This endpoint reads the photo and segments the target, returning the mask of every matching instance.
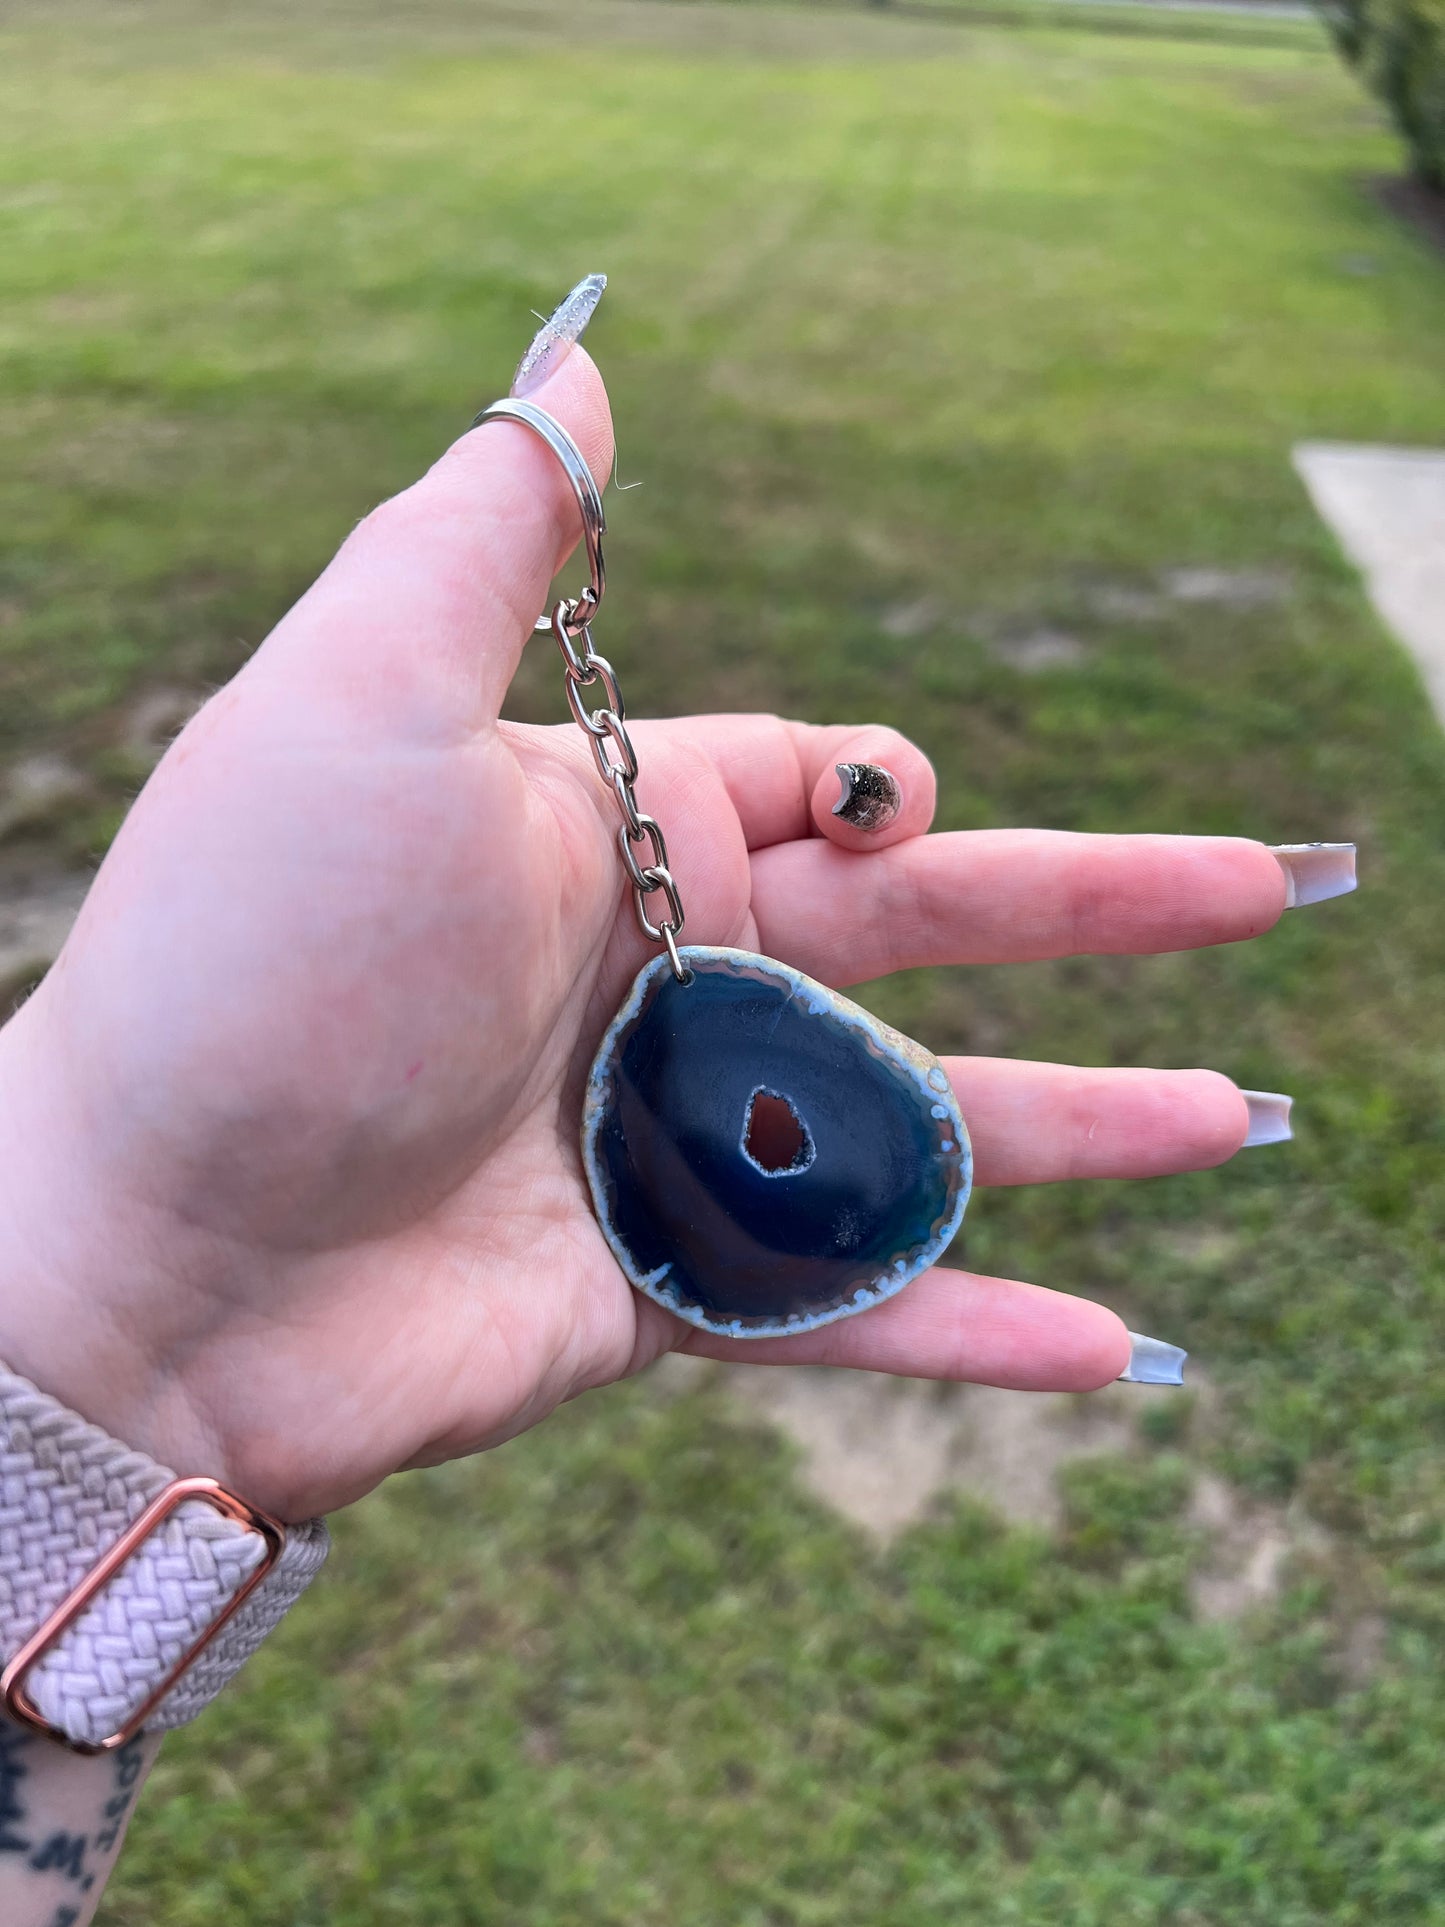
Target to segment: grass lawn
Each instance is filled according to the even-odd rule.
[[[964,1237],[969,1263],[1102,1296],[1204,1362],[1213,1393],[1150,1418],[1131,1451],[1072,1470],[1059,1533],[1025,1532],[954,1499],[882,1554],[801,1493],[785,1447],[708,1381],[688,1397],[646,1383],[587,1401],[487,1460],[401,1481],[339,1520],[333,1574],[207,1722],[170,1742],[102,1918],[124,1927],[882,1927],[1259,1927],[1445,1921],[1441,1219],[1445,1217],[1445,747],[1410,666],[1375,621],[1288,467],[1298,437],[1445,443],[1445,269],[1364,190],[1398,159],[1373,110],[1310,30],[1178,39],[760,8],[444,0],[210,7],[197,0],[20,1],[0,33],[0,753],[63,755],[81,787],[12,821],[0,863],[14,883],[100,848],[139,775],[133,705],[156,690],[202,688],[236,666],[368,504],[407,481],[506,382],[531,324],[586,269],[613,277],[591,341],[612,385],[621,449],[606,639],[637,713],[755,705],[911,727],[939,764],[943,823],[1239,832],[1278,841],[1355,837],[1367,888],[1237,951],[896,979],[868,999],[937,1048],[1213,1067],[1297,1098],[1298,1141],[1198,1179],[980,1196]],[[1211,1545],[1184,1501],[1201,1466],[1240,1497],[1313,1522],[1276,1598],[1240,1621],[1209,1623],[1189,1603]],[[559,717],[554,660],[525,664],[515,713]],[[1176,570],[1232,572],[1225,601],[1169,592]]]

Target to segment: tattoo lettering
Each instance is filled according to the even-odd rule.
[[[0,1927],[10,1927],[18,1881],[37,1912],[25,1911],[25,1919],[37,1927],[78,1927],[89,1918],[90,1897],[103,1883],[146,1768],[149,1750],[142,1737],[76,1773],[73,1762],[41,1757],[52,1752],[43,1742],[33,1751],[30,1735],[0,1719]],[[87,1804],[94,1818],[91,1832],[53,1826],[55,1821],[86,1817]],[[51,1899],[58,1886],[70,1890],[69,1900]],[[51,1764],[63,1769],[52,1777]],[[6,1864],[5,1855],[22,1857]]]
[[[53,1834],[32,1856],[29,1862],[30,1867],[37,1872],[61,1871],[70,1880],[81,1882],[88,1888],[91,1883],[85,1876],[85,1854],[88,1843],[88,1836],[60,1831]]]
[[[0,1853],[27,1853],[32,1844],[21,1828],[26,1815],[20,1787],[29,1772],[23,1757],[29,1743],[29,1736],[0,1721]]]
[[[113,1850],[119,1838],[123,1820],[133,1800],[144,1766],[144,1741],[137,1735],[115,1754],[115,1772],[116,1792],[106,1801],[103,1811],[104,1824],[97,1835],[95,1844],[98,1852],[105,1853]]]

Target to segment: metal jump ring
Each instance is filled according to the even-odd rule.
[[[601,494],[580,449],[567,431],[545,411],[524,400],[506,399],[493,403],[474,419],[473,428],[498,420],[519,421],[545,443],[560,462],[572,486],[581,513],[590,580],[586,620],[590,620],[600,606],[605,590],[605,572],[602,542],[606,527]],[[551,615],[543,615],[534,624],[534,630],[551,632],[554,626]]]
[[[593,712],[596,727],[588,730],[595,761],[603,782],[613,783],[615,771],[623,773],[630,784],[636,782],[639,772],[635,749],[625,724],[613,711],[603,708]],[[614,764],[608,750],[609,740],[620,751],[621,761]]]
[[[630,834],[629,826],[625,823],[618,825],[617,836],[620,853],[631,882],[646,895],[663,886],[637,860],[632,848],[634,842],[651,841],[651,868],[668,872],[668,857],[665,839],[661,827],[655,818],[644,813],[639,815],[641,834],[634,838]]]
[[[618,765],[612,768],[611,781],[615,799],[629,833],[634,841],[641,840],[644,834],[642,817],[639,812],[632,783],[624,766]]]
[[[635,914],[640,928],[645,936],[654,942],[663,942],[663,929],[671,929],[674,935],[680,935],[685,923],[685,915],[675,882],[670,872],[661,866],[650,866],[643,873],[651,888],[646,892],[634,884],[633,889]],[[655,924],[648,917],[646,907],[646,895],[659,888],[663,891],[668,907],[668,916]]]
[[[680,957],[674,929],[670,922],[664,921],[659,926],[674,976],[679,984],[686,986],[693,981],[693,973],[691,968],[684,964]]]
[[[591,714],[612,714],[619,723],[625,722],[625,706],[610,663],[602,656],[589,652],[586,662],[590,673],[587,682],[601,682],[607,701]],[[566,695],[574,720],[593,738],[605,738],[610,732],[605,724],[592,720],[577,690],[588,684],[569,676],[566,680]]]
[[[586,683],[590,680],[585,659],[591,652],[590,627],[585,623],[575,631],[569,627],[570,616],[577,610],[577,604],[566,597],[559,599],[552,609],[547,625],[554,637],[564,660],[567,681]],[[573,640],[574,633],[582,640],[583,648],[580,655]],[[534,632],[541,627],[537,623]]]

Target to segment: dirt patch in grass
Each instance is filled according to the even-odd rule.
[[[0,842],[22,832],[40,832],[69,811],[88,786],[84,773],[62,755],[48,751],[17,759],[10,767],[0,793]]]
[[[1231,609],[1247,609],[1265,606],[1282,601],[1290,591],[1290,579],[1285,571],[1265,568],[1237,569],[1190,566],[1167,571],[1162,579],[1165,591],[1176,603],[1211,604]]]
[[[23,885],[11,885],[0,892],[0,1012],[6,1015],[47,969],[60,950],[89,887],[90,876],[71,873],[42,874]]]
[[[1076,666],[1086,660],[1089,652],[1086,644],[1070,632],[1053,626],[1043,626],[994,643],[992,652],[996,659],[1022,674],[1037,675],[1056,669]]]
[[[1220,1414],[1216,1389],[1197,1370],[1186,1410],[1172,1388],[1120,1387],[1089,1395],[1019,1393],[983,1386],[943,1384],[819,1368],[719,1367],[696,1359],[668,1358],[657,1369],[654,1380],[669,1393],[685,1393],[720,1377],[730,1398],[775,1425],[798,1451],[798,1477],[808,1492],[885,1547],[949,1493],[963,1494],[1011,1523],[1055,1533],[1066,1521],[1060,1474],[1071,1464],[1109,1454],[1137,1456],[1151,1435],[1174,1436],[1175,1420],[1202,1436],[1218,1430]],[[1184,1518],[1206,1548],[1190,1574],[1189,1597],[1196,1618],[1209,1623],[1237,1622],[1272,1606],[1302,1571],[1343,1581],[1335,1645],[1337,1669],[1355,1685],[1374,1674],[1383,1650],[1386,1625],[1339,1542],[1296,1501],[1285,1505],[1251,1496],[1202,1466],[1193,1474]]]
[[[688,1391],[720,1374],[730,1397],[775,1425],[798,1449],[798,1476],[808,1492],[884,1546],[924,1518],[940,1496],[956,1492],[986,1506],[1010,1523],[1055,1532],[1065,1520],[1060,1473],[1079,1460],[1139,1451],[1142,1435],[1168,1428],[1180,1398],[1171,1388],[1120,1387],[1089,1395],[1019,1393],[984,1386],[944,1384],[820,1368],[725,1368],[673,1357],[658,1367],[658,1379],[668,1391]],[[1235,1621],[1277,1600],[1297,1559],[1328,1564],[1333,1550],[1330,1535],[1301,1508],[1250,1499],[1216,1474],[1200,1469],[1193,1479],[1186,1519],[1207,1539],[1208,1552],[1191,1579],[1191,1601],[1200,1619]],[[1213,1388],[1198,1373],[1188,1413],[1207,1429],[1218,1415]],[[1361,1667],[1378,1642],[1362,1613],[1344,1637]]]
[[[1065,1394],[1018,1394],[987,1387],[938,1384],[869,1374],[800,1368],[759,1371],[742,1366],[728,1377],[732,1394],[776,1424],[800,1450],[800,1474],[809,1491],[883,1543],[924,1516],[936,1496],[948,1490],[962,1491],[1014,1522],[1053,1528],[1063,1516],[1056,1473],[1077,1458],[1128,1449],[1136,1434],[1126,1398],[1111,1392],[1087,1399]]]

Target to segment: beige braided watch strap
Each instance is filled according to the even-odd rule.
[[[286,1527],[278,1556],[261,1531],[205,1498],[177,1495],[178,1501],[69,1622],[56,1641],[25,1669],[22,1692],[32,1720],[79,1748],[97,1747],[124,1731],[271,1556],[272,1566],[145,1717],[148,1728],[171,1728],[193,1719],[234,1675],[318,1572],[329,1547],[324,1521]],[[10,1665],[76,1591],[142,1514],[176,1483],[170,1470],[127,1448],[0,1364],[0,1660]]]

